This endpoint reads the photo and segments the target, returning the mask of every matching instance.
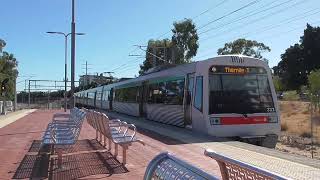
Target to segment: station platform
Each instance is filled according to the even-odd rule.
[[[46,110],[38,110],[24,116],[0,129],[0,179],[92,179],[142,179],[148,164],[152,158],[161,152],[167,151],[195,166],[215,176],[221,177],[219,167],[216,161],[203,155],[204,149],[208,148],[235,159],[255,165],[293,179],[320,179],[320,166],[319,161],[300,156],[295,156],[287,154],[270,149],[234,141],[224,138],[216,138],[197,134],[187,129],[175,127],[125,115],[111,112],[106,112],[110,117],[117,118],[137,125],[138,131],[137,136],[145,142],[145,147],[138,143],[132,145],[127,152],[127,164],[125,167],[118,161],[122,159],[121,152],[117,159],[113,157],[114,151],[110,152],[98,142],[95,139],[95,130],[84,121],[78,143],[71,148],[67,150],[67,154],[63,155],[63,170],[57,169],[57,160],[55,156],[50,159],[41,159],[37,153],[39,150],[40,140],[47,125],[51,120],[54,113],[62,111]]]
[[[209,148],[217,152],[237,160],[259,167],[292,179],[320,179],[320,160],[312,159],[307,157],[290,154],[267,148],[261,147],[224,138],[211,137],[206,135],[200,135],[199,133],[195,133],[190,130],[159,123],[141,118],[137,118],[113,112],[105,112],[111,117],[120,119],[134,124],[141,129],[155,132],[163,136],[177,140],[182,144],[186,144],[202,148],[202,154],[205,149]]]
[[[39,150],[40,140],[47,125],[51,120],[54,113],[62,111],[44,110],[37,110],[0,129],[0,179],[48,179],[57,180],[80,179],[138,179],[143,179],[146,168],[151,159],[161,152],[167,151],[215,176],[221,177],[218,165],[215,161],[203,155],[203,148],[189,144],[181,143],[174,139],[159,135],[150,131],[141,131],[136,135],[145,142],[145,146],[138,143],[134,143],[127,152],[127,164],[125,167],[120,163],[122,159],[121,152],[116,160],[113,156],[114,152],[110,152],[95,140],[95,130],[85,122],[82,127],[78,142],[75,146],[68,150],[68,154],[63,156],[63,166],[66,169],[60,170],[56,169],[57,165],[56,158],[50,159],[42,159],[36,154]]]

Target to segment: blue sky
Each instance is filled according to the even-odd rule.
[[[254,0],[228,0],[215,9],[216,5],[224,0],[178,0],[174,1],[170,0],[157,1],[153,0],[124,0],[120,1],[112,0],[76,0],[76,22],[77,32],[83,32],[87,35],[77,37],[76,52],[76,72],[77,78],[85,72],[82,65],[87,60],[90,65],[89,74],[114,70],[117,77],[132,77],[138,74],[139,66],[143,60],[128,56],[129,53],[136,54],[144,54],[144,52],[134,47],[135,44],[145,45],[149,39],[156,39],[162,34],[161,38],[171,38],[171,33],[163,34],[171,30],[173,22],[192,17],[198,28],[243,6]],[[64,40],[62,36],[45,34],[49,31],[55,31],[70,32],[70,10],[71,0],[0,0],[1,7],[0,16],[1,20],[0,37],[8,43],[5,50],[14,53],[19,62],[20,76],[18,80],[18,90],[22,90],[24,86],[24,80],[34,74],[33,79],[39,79],[62,80],[64,76]],[[223,47],[224,43],[242,37],[263,42],[271,48],[271,52],[263,55],[270,60],[269,66],[274,66],[279,62],[281,54],[291,45],[298,42],[307,22],[316,27],[320,25],[320,0],[261,0],[255,4],[214,22],[198,30],[200,38],[198,54],[193,60],[200,60],[215,56],[218,48]],[[199,16],[198,15],[207,10],[210,10]],[[206,29],[211,31],[203,33]]]

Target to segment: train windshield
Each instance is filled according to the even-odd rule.
[[[209,114],[232,113],[246,114],[251,113],[265,113],[274,111],[274,105],[268,79],[267,73],[253,74],[230,74],[224,73],[220,74],[216,73],[210,73],[209,78],[209,86],[210,90],[209,99]]]

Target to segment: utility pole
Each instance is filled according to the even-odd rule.
[[[82,69],[85,69],[85,83],[83,84],[88,85],[89,84],[88,71],[89,68],[90,70],[89,66],[93,64],[88,64],[88,61],[86,61],[85,64],[81,64],[86,67],[82,67]]]
[[[29,79],[28,88],[28,106],[30,109],[30,103],[31,99],[30,94],[30,81]]]
[[[75,105],[74,93],[75,87],[75,30],[75,19],[74,15],[75,11],[75,0],[72,0],[72,14],[71,31],[71,92],[71,101],[70,108],[73,108]]]
[[[87,75],[88,65],[87,60],[85,65],[86,67],[85,66],[86,69],[86,77]]]

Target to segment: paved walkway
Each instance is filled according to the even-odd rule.
[[[275,150],[234,141],[229,141],[226,139],[215,138],[196,134],[189,130],[170,126],[146,120],[142,118],[137,118],[116,113],[108,113],[110,117],[117,118],[136,124],[140,128],[147,129],[177,140],[192,146],[197,146],[203,149],[203,150],[209,148],[217,152],[238,160],[266,169],[292,179],[320,179],[320,161],[301,156],[296,156],[277,151]]]
[[[0,118],[0,128],[4,127],[9,124],[14,122],[19,119],[35,111],[37,109],[23,109],[25,110],[20,110],[15,112],[11,112],[6,115],[1,115]]]
[[[144,130],[139,131],[137,136],[145,141],[145,147],[138,143],[134,143],[128,150],[127,159],[128,164],[124,167],[118,162],[122,160],[120,150],[118,160],[114,159],[111,153],[94,140],[95,132],[85,121],[82,128],[78,143],[74,147],[69,150],[67,155],[63,159],[63,165],[69,167],[65,170],[61,171],[55,170],[56,164],[56,158],[40,160],[37,154],[39,147],[42,134],[52,116],[56,111],[38,110],[0,129],[0,179],[30,179],[34,178],[63,179],[76,179],[80,178],[93,179],[142,179],[147,165],[152,158],[161,152],[168,151],[211,174],[220,176],[219,167],[215,161],[203,155],[203,148],[189,144],[182,143],[174,139],[159,135],[150,131]]]

